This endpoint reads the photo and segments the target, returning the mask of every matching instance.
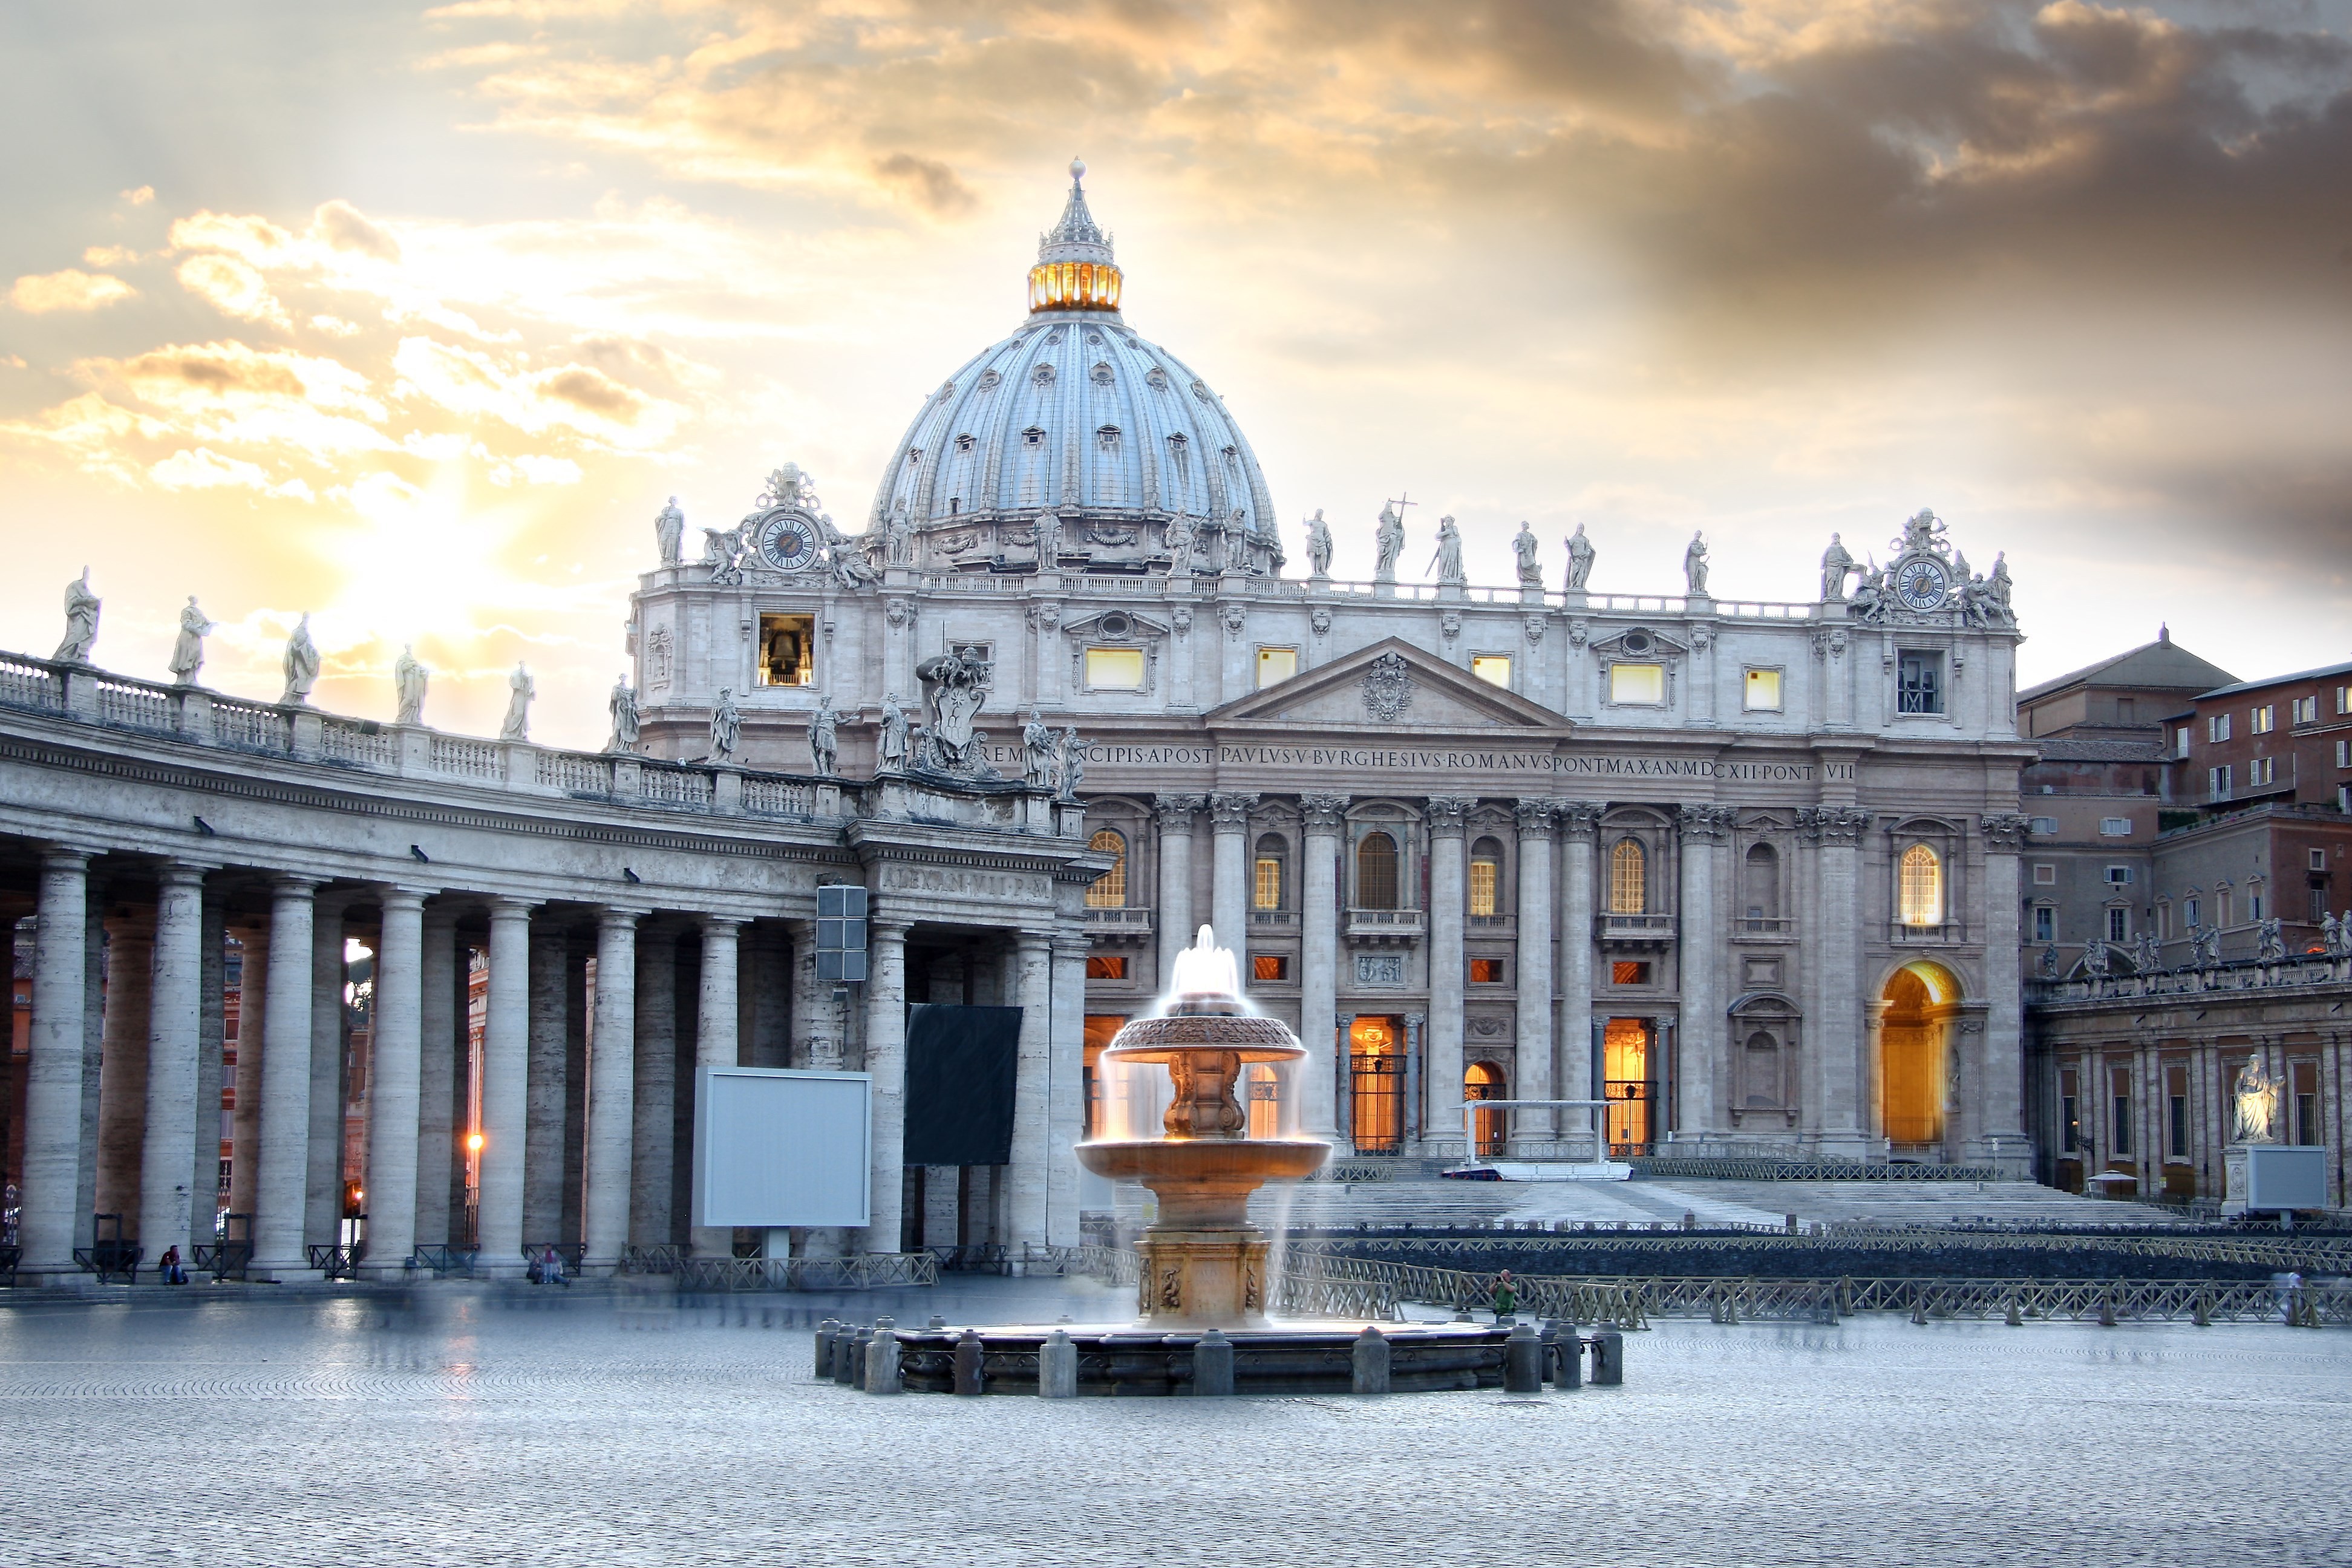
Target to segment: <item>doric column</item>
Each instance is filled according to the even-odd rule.
[[[740,1046],[739,947],[740,921],[705,914],[699,921],[702,939],[695,1059],[697,1069],[738,1066]],[[690,1237],[697,1256],[724,1258],[731,1256],[733,1234],[730,1227],[695,1225]],[[702,1073],[697,1070],[694,1091],[698,1100],[703,1091]]]
[[[1159,952],[1158,983],[1163,989],[1173,980],[1175,954],[1193,941],[1192,850],[1196,816],[1205,804],[1204,795],[1164,793],[1155,797],[1155,813],[1158,826]]]
[[[1852,807],[1814,807],[1800,811],[1800,824],[1816,845],[1818,903],[1811,926],[1821,975],[1822,1016],[1813,1025],[1815,1070],[1821,1075],[1817,1101],[1823,1109],[1820,1138],[1825,1153],[1859,1158],[1872,1133],[1873,1102],[1868,1097],[1874,1040],[1866,1039],[1858,970],[1864,936],[1858,896],[1858,840],[1872,820],[1870,812]]]
[[[362,1275],[376,1279],[400,1279],[416,1243],[424,987],[425,892],[392,886],[381,893],[382,918],[376,954],[368,1106],[367,1155],[362,1205],[368,1218]]]
[[[1515,1030],[1517,1069],[1513,1098],[1542,1099],[1554,1097],[1553,981],[1552,911],[1553,908],[1552,844],[1555,806],[1549,799],[1521,799],[1515,805],[1517,837],[1517,957]],[[1558,1121],[1551,1111],[1518,1112],[1510,1119],[1515,1140],[1549,1142]]]
[[[1349,797],[1339,795],[1312,795],[1300,797],[1303,824],[1298,907],[1301,925],[1301,1042],[1309,1053],[1305,1067],[1302,1125],[1309,1136],[1338,1140],[1337,1112],[1339,1078],[1349,1070],[1346,1052],[1335,1047],[1337,969],[1339,954],[1337,871],[1339,837]]]
[[[89,1235],[97,1203],[104,1037],[106,952],[105,889],[95,882],[89,889],[84,927],[84,983],[81,1085],[76,1194],[72,1208],[77,1244]]]
[[[219,1211],[226,1007],[226,897],[220,889],[211,889],[202,894],[200,920],[199,990],[195,1092],[192,1109],[189,1184],[191,1240],[201,1244],[213,1238]]]
[[[304,1245],[305,1205],[310,1166],[314,912],[314,879],[291,876],[273,878],[259,1089],[261,1108],[252,1227],[254,1252],[248,1273],[254,1278],[284,1279],[311,1277]],[[239,1098],[250,1082],[240,1050]]]
[[[521,1253],[523,1187],[527,1143],[530,1027],[530,902],[502,896],[490,903],[488,982],[481,1075],[481,1147],[478,1165],[478,1268],[497,1276],[520,1273],[526,1266]]]
[[[1685,1135],[1706,1136],[1717,1131],[1718,1087],[1725,1068],[1727,1029],[1719,991],[1724,922],[1717,908],[1717,858],[1733,815],[1729,807],[1695,804],[1679,808],[1682,869],[1678,929],[1680,1017],[1678,1076],[1679,1104],[1674,1108],[1674,1123]]]
[[[608,908],[599,911],[591,1060],[588,1073],[583,1222],[584,1268],[606,1274],[617,1264],[628,1237],[632,1189],[636,956],[635,926],[642,911]]]
[[[1213,872],[1212,919],[1219,945],[1233,950],[1246,976],[1250,896],[1249,815],[1259,796],[1250,793],[1221,793],[1209,797],[1213,828]]]
[[[1047,1168],[1049,1174],[1046,1240],[1054,1246],[1074,1246],[1081,1241],[1078,1188],[1079,1169],[1074,1150],[1084,1131],[1083,1076],[1086,960],[1090,947],[1083,934],[1055,937],[1052,946],[1052,1015]]]
[[[267,1027],[269,920],[265,916],[239,929],[238,1031],[233,1087],[230,1213],[243,1215],[248,1231],[258,1196],[263,1064]]]
[[[1563,919],[1560,945],[1562,1002],[1559,1042],[1561,1098],[1601,1098],[1604,1086],[1595,1062],[1593,1001],[1596,895],[1595,880],[1597,828],[1604,807],[1599,803],[1574,800],[1559,806],[1559,818],[1564,834]],[[1586,1117],[1570,1117],[1569,1125],[1580,1128],[1588,1124]]]
[[[81,1121],[89,856],[80,851],[51,847],[41,854],[30,1043],[27,1069],[19,1236],[22,1277],[61,1277],[75,1272],[71,1254],[82,1221],[77,1217]]]
[[[1052,1052],[1051,938],[1045,931],[1022,931],[1016,934],[1013,997],[1023,1011],[1018,1037],[1013,1128],[1008,1172],[1011,1186],[1009,1242],[1014,1246],[1046,1242]]]
[[[564,1005],[566,1020],[563,1078],[566,1087],[562,1128],[562,1193],[559,1207],[559,1238],[568,1246],[582,1241],[590,1000],[588,979],[594,942],[593,935],[583,941],[575,934],[566,942],[564,960]]]
[[[1430,835],[1429,920],[1430,1011],[1425,1033],[1424,1140],[1448,1141],[1462,1137],[1465,1092],[1464,1020],[1465,893],[1464,836],[1466,816],[1475,804],[1471,798],[1436,796],[1426,801]]]
[[[904,1172],[903,1155],[906,1061],[905,1016],[905,944],[908,924],[902,921],[876,920],[869,922],[869,981],[865,989],[865,1069],[872,1078],[871,1186],[870,1217],[862,1251],[893,1254],[900,1249]]]
[[[153,941],[138,1232],[149,1264],[174,1246],[190,1264],[196,1192],[191,1186],[190,1144],[197,1120],[198,1039],[203,1004],[204,869],[169,862],[160,868]],[[216,1101],[211,1115],[216,1138],[218,1117]]]
[[[464,979],[456,947],[457,912],[446,900],[436,900],[422,913],[419,961],[419,1080],[413,1245],[443,1245],[459,1239],[452,1232],[450,1201],[457,1137],[457,1102],[456,1084],[459,1034],[465,1018],[458,994]]]
[[[636,946],[636,962],[629,1245],[642,1247],[672,1242],[672,1186],[675,1128],[677,994],[677,937],[675,931],[656,928],[640,931]]]
[[[2021,1173],[2031,1169],[2031,1140],[2024,1121],[2020,930],[2021,910],[2020,853],[2031,818],[2012,812],[1982,816],[1979,824],[1986,836],[1986,871],[1983,909],[1988,1011],[1984,1020],[1981,1123],[1989,1137],[1982,1157],[2000,1156],[2004,1172]],[[2144,1146],[2151,1171],[2162,1176],[2162,1143],[2152,1141]],[[2158,1075],[2152,1063],[2141,1101],[2153,1110]]]
[[[308,1108],[310,1129],[304,1207],[304,1240],[312,1245],[330,1246],[339,1242],[343,1205],[345,1116],[344,1068],[346,1038],[344,913],[354,894],[347,890],[316,894],[313,902],[312,981],[310,994],[310,1088]]]
[[[118,1215],[126,1237],[141,1218],[140,1186],[143,1156],[149,1035],[152,1022],[152,913],[144,910],[107,916],[106,976],[95,1212]]]
[[[564,932],[543,919],[532,927],[529,937],[528,1075],[521,1232],[521,1243],[535,1251],[561,1239],[565,1124],[568,1093],[566,1065],[569,1019],[565,991],[567,945]]]

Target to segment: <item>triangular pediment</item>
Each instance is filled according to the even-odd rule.
[[[1399,638],[1389,637],[1223,705],[1203,716],[1208,726],[1223,729],[1304,725],[1339,730],[1444,731],[1507,731],[1567,733],[1572,721],[1549,708],[1498,687]]]

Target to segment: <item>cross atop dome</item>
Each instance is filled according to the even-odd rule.
[[[1073,182],[1062,216],[1055,228],[1040,236],[1038,262],[1030,271],[1031,312],[1053,310],[1117,311],[1123,280],[1116,263],[1110,237],[1092,217],[1082,185],[1087,164],[1075,157],[1069,166]]]

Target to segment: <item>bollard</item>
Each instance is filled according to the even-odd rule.
[[[1520,1323],[1511,1330],[1504,1343],[1504,1388],[1507,1393],[1520,1394],[1542,1393],[1542,1342],[1533,1324]]]
[[[1552,1370],[1556,1387],[1568,1390],[1580,1389],[1583,1384],[1583,1357],[1588,1344],[1571,1325],[1562,1325],[1555,1345],[1555,1353]]]
[[[1924,1303],[1915,1303],[1910,1319],[1911,1323],[1916,1326],[1925,1326],[1928,1321]]]
[[[1196,1342],[1193,1354],[1192,1394],[1197,1397],[1231,1396],[1234,1392],[1234,1347],[1220,1330],[1211,1328]]]
[[[2106,1328],[2114,1328],[2117,1326],[2117,1318],[2111,1295],[2102,1299],[2097,1321],[2100,1327]]]
[[[1353,1344],[1351,1351],[1351,1392],[1358,1394],[1388,1394],[1391,1391],[1391,1346],[1375,1326],[1368,1325]]]
[[[2022,1318],[2017,1298],[2012,1294],[2007,1305],[2004,1321],[2007,1327],[2022,1327]]]
[[[959,1338],[953,1351],[953,1394],[960,1395],[979,1395],[984,1394],[983,1347],[977,1331],[967,1329]]]
[[[835,1376],[838,1383],[854,1388],[862,1387],[865,1352],[874,1331],[869,1327],[861,1327],[845,1343],[837,1342],[835,1350]]]
[[[865,1393],[877,1395],[897,1394],[903,1392],[903,1374],[896,1331],[887,1326],[877,1328],[867,1346],[865,1365]]]
[[[1065,1329],[1055,1328],[1039,1350],[1038,1394],[1046,1398],[1068,1398],[1076,1396],[1076,1348]]]
[[[2192,1318],[2192,1326],[2211,1327],[2208,1292],[2200,1290],[2196,1298]]]
[[[1622,1332],[1612,1329],[1597,1332],[1591,1341],[1593,1355],[1592,1382],[1595,1386],[1621,1386],[1623,1380],[1623,1352]]]
[[[929,1319],[927,1327],[928,1331],[938,1331],[945,1330],[948,1326],[943,1316],[937,1314],[932,1314]]]
[[[815,1331],[814,1342],[814,1376],[819,1379],[831,1379],[833,1374],[834,1343],[841,1325],[836,1319],[827,1318],[822,1321]]]
[[[1793,1213],[1788,1213],[1784,1215],[1786,1234],[1792,1235],[1799,1234],[1800,1226],[1799,1216]]]

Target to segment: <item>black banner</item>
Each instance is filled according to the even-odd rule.
[[[903,1163],[908,1165],[996,1165],[1009,1163],[1013,1122],[1021,1007],[918,1005],[909,1007],[907,1032],[907,1079]]]

